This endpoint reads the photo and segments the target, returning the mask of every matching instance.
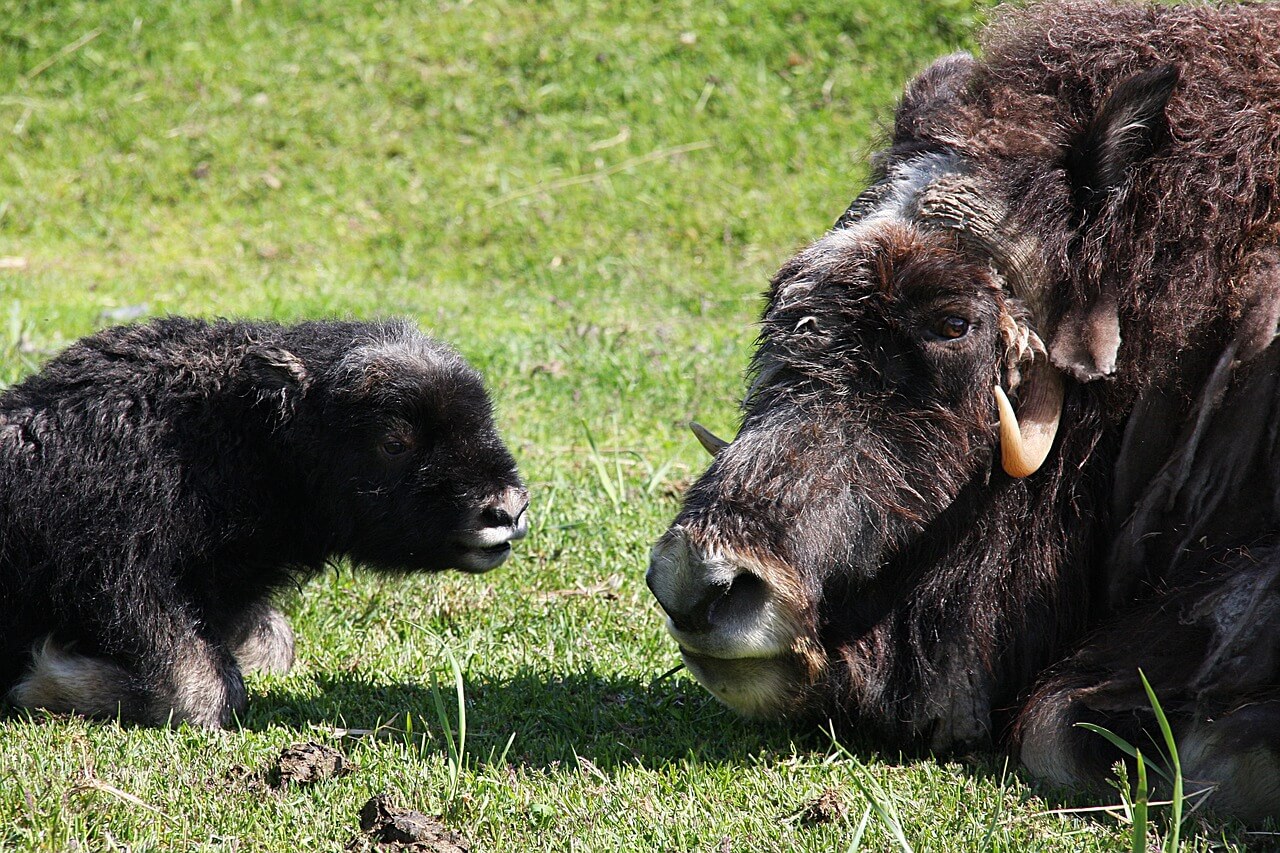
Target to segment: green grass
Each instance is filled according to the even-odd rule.
[[[301,663],[288,677],[250,679],[251,709],[236,731],[153,731],[13,713],[0,719],[0,849],[118,849],[337,850],[358,833],[358,807],[380,790],[443,820],[485,850],[887,850],[1126,849],[1129,828],[1107,817],[1044,814],[1063,803],[1025,784],[994,755],[959,763],[901,760],[804,732],[737,720],[674,666],[678,658],[642,581],[649,545],[677,510],[679,493],[705,461],[683,424],[692,417],[729,434],[766,278],[796,246],[824,231],[854,194],[901,83],[930,57],[966,44],[982,12],[963,0],[925,4],[878,0],[716,3],[482,2],[470,3],[0,2],[0,356],[0,384],[16,381],[69,341],[123,317],[172,313],[281,318],[407,314],[459,347],[487,376],[505,434],[533,491],[534,530],[509,564],[490,576],[383,579],[344,571],[322,577],[285,603],[298,634]],[[285,745],[308,738],[339,746],[359,768],[352,775],[306,788],[267,790],[257,777]],[[1191,849],[1231,848],[1249,841],[1189,817],[1183,838]],[[832,788],[848,810],[825,824],[803,820],[804,807]]]

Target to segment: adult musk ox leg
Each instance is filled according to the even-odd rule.
[[[1210,783],[1215,786],[1209,800],[1211,807],[1229,813],[1249,824],[1280,816],[1280,697],[1246,704],[1231,712],[1194,726],[1183,739],[1180,748],[1180,758],[1189,787],[1194,789]]]
[[[1170,721],[1179,746],[1188,792],[1207,791],[1207,806],[1249,821],[1280,815],[1280,649],[1274,638],[1280,635],[1280,553],[1271,549],[1252,554],[1244,550],[1204,560],[1199,572],[1220,571],[1210,580],[1178,589],[1120,617],[1097,634],[1042,683],[1021,712],[1016,733],[1022,763],[1037,777],[1067,788],[1096,787],[1123,756],[1103,738],[1075,725],[1084,721],[1107,727],[1150,755],[1164,744],[1137,670],[1145,673]]]

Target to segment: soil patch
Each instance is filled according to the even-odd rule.
[[[368,801],[360,810],[360,826],[366,835],[347,844],[347,851],[412,851],[416,853],[470,853],[472,843],[460,834],[445,827],[438,818],[395,805],[387,794],[378,794]]]
[[[294,744],[284,749],[267,775],[272,786],[280,788],[290,785],[305,785],[348,775],[354,769],[350,762],[336,749],[313,742]]]
[[[835,789],[827,788],[822,794],[802,808],[798,814],[801,823],[808,825],[814,825],[831,823],[843,819],[847,812],[847,808],[839,794]]]

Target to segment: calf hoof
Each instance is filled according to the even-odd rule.
[[[221,728],[232,724],[236,714],[244,711],[247,706],[247,696],[238,665],[225,648],[202,639],[191,639],[179,646],[167,671],[157,673],[159,688],[150,709],[150,723],[175,725],[183,722],[207,728]]]

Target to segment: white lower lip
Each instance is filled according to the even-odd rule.
[[[682,658],[691,674],[719,700],[740,713],[754,717],[770,717],[782,711],[795,687],[795,675],[791,664],[781,658],[765,659],[725,659],[703,656],[682,649]]]
[[[473,572],[486,572],[502,564],[510,556],[511,548],[508,543],[502,543],[498,546],[481,549],[468,549],[461,554],[458,563],[458,568]]]
[[[745,626],[738,626],[703,634],[688,634],[679,630],[669,617],[666,626],[669,635],[683,648],[695,654],[726,661],[733,660],[768,659],[779,657],[789,652],[794,633],[789,625],[782,624],[770,607],[760,619]]]
[[[515,527],[497,527],[468,531],[458,536],[457,541],[465,548],[478,550],[491,548],[505,544],[524,538],[527,534],[527,528],[523,525]]]

